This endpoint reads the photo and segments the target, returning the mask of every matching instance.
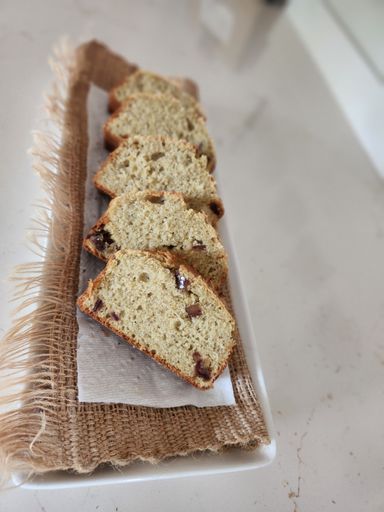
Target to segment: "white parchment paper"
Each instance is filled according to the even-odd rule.
[[[186,405],[201,407],[235,404],[231,380],[228,369],[219,377],[212,390],[201,391],[188,384],[130,345],[79,311],[77,317],[79,326],[77,358],[79,402],[122,403],[155,407],[172,407]],[[84,221],[85,235],[106,208],[109,201],[94,188],[92,180],[94,174],[107,155],[103,142],[102,126],[107,117],[107,94],[92,84],[88,98],[88,124],[89,140]],[[105,264],[82,250],[80,269],[79,294],[86,288],[88,280],[95,277]]]

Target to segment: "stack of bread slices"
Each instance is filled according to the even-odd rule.
[[[216,160],[213,144],[207,130],[205,117],[197,100],[182,89],[178,82],[139,69],[109,93],[109,108],[111,115],[104,126],[105,144],[113,150],[94,176],[94,184],[102,192],[112,198],[106,211],[94,224],[83,243],[85,249],[107,264],[78,299],[80,309],[134,346],[201,390],[210,388],[227,364],[235,343],[235,321],[221,298],[228,270],[227,255],[216,230],[217,222],[224,212],[212,173]]]

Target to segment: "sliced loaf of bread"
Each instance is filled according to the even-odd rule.
[[[168,253],[123,250],[118,252],[110,259],[102,272],[88,286],[77,302],[81,310],[166,367],[196,387],[202,389],[211,388],[215,380],[226,366],[235,342],[234,334],[235,322],[224,304],[210,288],[203,279]]]
[[[215,164],[215,154],[212,141],[208,133],[206,125],[198,110],[192,111],[186,110],[183,105],[178,99],[165,95],[157,95],[142,93],[137,93],[128,97],[121,106],[109,117],[104,126],[104,134],[107,147],[114,149],[125,139],[135,135],[164,136],[179,140],[183,139],[195,146],[199,154],[207,155],[208,168],[213,171]]]
[[[193,111],[198,110],[203,118],[204,116],[200,106],[195,98],[190,94],[181,88],[177,82],[163,77],[157,74],[143,70],[137,70],[126,78],[123,82],[111,90],[109,96],[109,108],[110,112],[114,112],[130,96],[137,93],[164,94],[179,99],[186,109]]]
[[[110,154],[94,177],[94,182],[97,188],[111,197],[115,197],[127,191],[140,190],[181,192],[192,209],[203,211],[207,215],[211,223],[215,224],[224,212],[223,205],[217,194],[215,180],[208,172],[206,155],[198,156],[193,146],[184,141],[161,137],[152,137],[134,136],[122,142],[118,148]]]
[[[165,192],[129,192],[117,197],[111,201],[107,210],[90,231],[83,243],[85,249],[105,261],[119,249],[162,250],[168,250],[185,261],[204,277],[213,287],[219,290],[227,274],[227,258],[225,250],[219,239],[216,231],[212,225],[208,223],[205,215],[189,208],[180,194]]]

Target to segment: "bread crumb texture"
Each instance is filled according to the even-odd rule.
[[[128,192],[112,200],[107,211],[91,230],[84,242],[85,248],[102,259],[106,260],[119,249],[168,250],[182,258],[215,287],[219,290],[227,275],[227,258],[225,250],[213,226],[207,222],[206,216],[189,208],[180,194],[165,192]]]
[[[157,95],[142,93],[137,93],[128,97],[121,106],[107,121],[105,125],[105,133],[107,144],[116,146],[125,138],[136,135],[155,135],[166,136],[176,139],[183,139],[195,146],[199,154],[203,154],[207,156],[208,165],[210,169],[214,167],[215,161],[215,154],[213,144],[207,130],[205,122],[198,110],[187,111],[179,100],[166,95]]]
[[[195,113],[197,109],[203,118],[200,106],[194,97],[185,91],[182,90],[180,86],[171,80],[151,72],[143,70],[138,70],[126,78],[123,82],[112,90],[110,94],[110,108],[113,110],[120,106],[130,96],[137,93],[161,94],[176,98],[182,103],[185,109]]]
[[[205,155],[197,156],[195,148],[186,141],[160,137],[136,136],[124,141],[107,159],[95,176],[95,185],[110,196],[115,197],[125,192],[137,190],[167,191],[180,192],[192,208],[202,211],[208,216],[210,222],[215,223],[223,214],[224,210],[220,199],[217,194],[215,178],[209,173],[207,166],[207,160]]]
[[[110,259],[106,267],[98,277],[90,283],[86,291],[78,300],[79,307],[86,313],[124,337],[128,341],[197,387],[204,389],[212,387],[214,381],[223,370],[234,345],[234,320],[224,304],[201,278],[168,254],[139,251],[121,250]]]

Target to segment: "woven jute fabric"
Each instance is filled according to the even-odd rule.
[[[37,245],[41,234],[46,237],[46,243],[40,244],[45,257],[41,261],[21,266],[17,272],[18,298],[22,300],[17,319],[0,346],[0,375],[1,379],[0,412],[0,470],[4,476],[11,471],[26,471],[32,473],[70,469],[80,473],[89,472],[105,462],[121,467],[135,460],[157,462],[168,457],[185,455],[205,450],[216,452],[231,447],[249,449],[270,442],[262,412],[247,366],[240,338],[230,361],[230,370],[237,405],[202,408],[187,406],[163,409],[118,404],[80,403],[77,399],[77,378],[76,355],[77,339],[76,304],[83,221],[84,189],[87,166],[87,97],[91,82],[108,91],[136,68],[94,40],[72,51],[65,49],[57,54],[53,64],[57,78],[48,102],[49,113],[57,128],[50,134],[37,134],[35,144],[35,168],[41,175],[48,199],[37,222]],[[181,83],[190,92],[198,94],[194,84],[187,80]]]

